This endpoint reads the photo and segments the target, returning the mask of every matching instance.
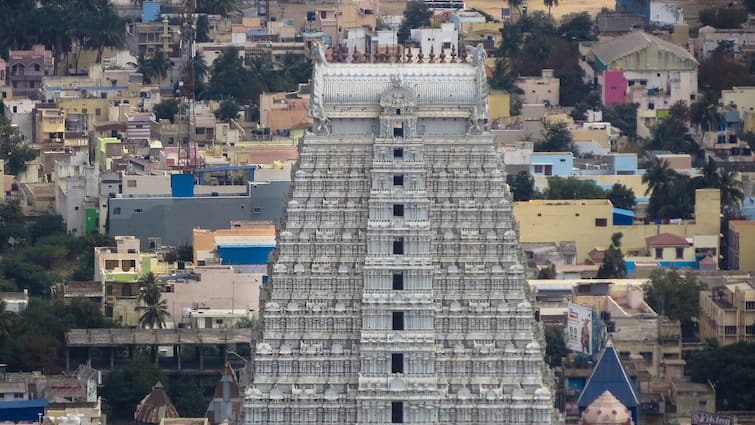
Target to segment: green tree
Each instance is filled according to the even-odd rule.
[[[209,81],[209,92],[211,97],[216,100],[227,99],[234,99],[242,103],[247,104],[258,103],[259,96],[266,87],[265,80],[262,76],[263,74],[256,75],[245,67],[244,63],[239,56],[237,49],[230,47],[224,50],[214,61],[211,69]]]
[[[224,122],[228,122],[232,119],[237,119],[239,114],[239,106],[236,102],[231,99],[227,99],[220,102],[218,109],[214,113],[216,118]]]
[[[237,0],[197,0],[196,7],[196,11],[199,13],[222,15],[224,16],[230,13],[238,10],[237,4]]]
[[[563,178],[558,176],[548,177],[548,187],[544,193],[544,199],[601,199],[605,197],[605,193],[593,180],[581,180],[574,177]]]
[[[721,90],[726,90],[730,89],[734,86],[743,86],[752,85],[755,81],[755,77],[750,73],[749,69],[737,59],[732,51],[724,45],[720,45],[721,48],[716,49],[709,57],[703,60],[700,64],[698,72],[698,85],[705,93],[709,93],[712,98],[719,99],[721,94]]]
[[[506,181],[510,188],[514,201],[528,201],[532,199],[535,193],[534,178],[526,171],[521,171],[518,173],[513,175],[509,174],[506,178]]]
[[[165,375],[145,356],[140,355],[135,357],[123,366],[116,367],[106,376],[102,390],[102,395],[108,416],[116,420],[132,420],[135,408],[141,399],[151,392],[154,385],[158,382],[167,382]]]
[[[721,192],[721,205],[724,210],[730,209],[735,211],[739,209],[744,199],[743,185],[738,172],[723,169],[719,170],[718,183],[718,188]]]
[[[645,195],[651,194],[657,189],[661,188],[676,177],[676,172],[670,168],[668,162],[664,160],[656,158],[646,170],[642,177],[642,182],[647,184]]]
[[[693,217],[695,203],[694,190],[694,186],[688,176],[674,173],[673,178],[662,185],[654,189],[648,203],[648,216],[657,219],[689,219]]]
[[[683,336],[694,336],[694,324],[697,320],[697,316],[699,312],[699,292],[705,289],[705,285],[699,282],[695,274],[689,272],[682,274],[674,269],[669,270],[660,268],[652,272],[649,281],[643,286],[646,302],[657,312],[666,316],[672,320],[681,321]]]
[[[621,239],[623,235],[620,231],[611,235],[611,244],[605,253],[603,264],[600,267],[597,274],[597,278],[605,279],[614,278],[624,278],[627,274],[627,268],[621,248]]]
[[[706,8],[699,11],[699,18],[703,26],[711,26],[718,29],[733,29],[741,27],[747,20],[747,11],[745,8],[733,7],[730,4],[728,7],[714,8]]]
[[[103,53],[105,48],[119,48],[125,45],[126,35],[125,27],[126,23],[119,15],[114,5],[110,1],[100,0],[95,2],[96,4],[92,11],[88,9],[80,21],[86,25],[86,39],[84,43],[85,47],[92,49],[97,51],[96,62],[101,64]]]
[[[548,15],[550,18],[551,14],[551,10],[553,6],[558,7],[559,3],[559,1],[557,0],[544,0],[544,4],[547,8],[548,6]]]
[[[196,37],[196,42],[210,42],[210,35],[209,37],[210,32],[209,23],[207,15],[202,14],[197,18],[195,35]]]
[[[563,17],[562,22],[556,31],[560,36],[566,40],[579,42],[586,41],[593,41],[597,39],[594,29],[595,25],[588,11],[579,13]]]
[[[28,161],[36,158],[38,152],[29,145],[23,142],[16,128],[12,127],[8,121],[4,117],[0,117],[0,159],[5,160],[5,167],[7,174],[16,175],[26,169]]]
[[[415,0],[411,0],[407,2],[404,12],[404,19],[398,31],[398,42],[402,44],[406,42],[410,37],[410,30],[418,28],[431,26],[432,12],[423,1]]]
[[[536,279],[545,279],[549,280],[556,279],[556,273],[555,265],[550,266],[539,269],[537,275]]]
[[[730,411],[744,410],[751,409],[755,402],[755,392],[752,388],[752,383],[755,378],[755,343],[747,342],[740,342],[720,347],[715,339],[713,344],[708,344],[704,350],[690,353],[687,359],[685,370],[694,382],[714,385],[716,392],[716,409]]]
[[[178,254],[178,259],[182,261],[193,261],[193,245],[184,244],[179,246],[178,246],[177,250]]]
[[[545,352],[546,358],[546,362],[552,367],[560,366],[564,357],[568,354],[565,343],[563,326],[550,326],[545,328],[545,334],[546,348]]]
[[[66,233],[66,228],[62,216],[55,214],[43,214],[35,218],[34,222],[28,226],[28,235],[32,242],[36,242],[41,238],[53,235]]]
[[[158,283],[157,278],[151,271],[141,276],[138,282],[141,288],[139,298],[139,305],[136,310],[141,311],[139,322],[141,327],[152,329],[165,327],[167,319],[171,317],[168,311],[166,300],[162,299],[162,289]]]
[[[637,112],[639,105],[630,103],[619,103],[611,106],[603,108],[603,120],[609,122],[614,126],[620,129],[622,133],[631,139],[635,139],[637,136]]]
[[[21,210],[21,207],[18,201],[12,201],[0,204],[0,252],[4,251],[9,247],[17,244],[27,237],[28,233],[25,224],[25,219]]]
[[[617,208],[629,210],[633,209],[636,203],[636,199],[633,190],[620,183],[615,183],[606,193],[606,198],[610,200],[613,206]]]
[[[704,131],[711,131],[717,128],[721,119],[717,109],[718,109],[718,101],[711,92],[704,91],[700,94],[695,102],[690,106],[690,118],[692,123],[699,126]]]
[[[545,127],[544,141],[535,144],[533,149],[537,152],[574,152],[575,150],[572,135],[566,123],[558,123],[550,124]]]
[[[178,112],[179,106],[179,101],[176,99],[164,99],[159,103],[154,105],[153,110],[154,115],[158,121],[165,119],[170,120],[171,123],[174,123],[175,117]]]
[[[177,376],[170,379],[168,387],[169,396],[179,414],[183,417],[201,417],[206,416],[207,407],[210,401],[203,395],[200,384],[196,382],[196,378],[188,376]]]

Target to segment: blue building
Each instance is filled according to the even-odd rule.
[[[534,176],[551,176],[568,177],[573,175],[574,159],[572,152],[536,152],[531,154],[531,164],[529,170],[530,174]]]

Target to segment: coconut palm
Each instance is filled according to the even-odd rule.
[[[720,185],[720,176],[718,168],[713,160],[710,157],[702,169],[702,174],[694,178],[693,181],[695,188],[718,188]]]
[[[84,46],[97,51],[96,63],[101,62],[104,49],[108,47],[117,48],[122,47],[125,43],[126,32],[125,31],[125,22],[119,15],[112,3],[108,2],[99,5],[95,19],[92,19],[91,25],[88,30],[89,36]]]
[[[646,169],[645,173],[642,177],[642,182],[647,184],[648,186],[645,192],[646,196],[661,188],[675,178],[676,172],[670,168],[667,161],[656,158],[653,162],[650,167]]]
[[[141,287],[140,294],[138,299],[140,304],[136,309],[142,313],[139,319],[140,326],[143,328],[164,328],[166,324],[166,319],[170,318],[170,314],[167,309],[167,301],[161,298],[162,291],[155,275],[151,272],[141,276],[138,281]]]
[[[736,171],[726,170],[720,169],[718,175],[718,187],[721,192],[721,204],[722,208],[726,208],[737,209],[741,204],[744,198],[744,193],[742,189],[742,183]]]
[[[553,6],[558,7],[559,3],[559,0],[544,0],[544,4],[548,7],[548,12],[549,18],[551,15],[551,10]]]

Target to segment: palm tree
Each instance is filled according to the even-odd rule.
[[[119,15],[112,3],[108,2],[101,5],[97,11],[98,17],[92,21],[94,25],[89,30],[90,36],[85,44],[85,47],[97,50],[97,63],[101,62],[103,52],[106,47],[119,48],[125,44],[125,22]]]
[[[551,8],[555,6],[556,7],[558,7],[559,3],[559,0],[544,0],[544,4],[548,7],[548,14],[550,18],[551,16]]]
[[[742,182],[739,178],[738,172],[720,169],[718,176],[718,187],[721,193],[721,204],[722,208],[726,208],[737,209],[740,205],[744,198],[744,193],[742,189]]]
[[[162,291],[155,275],[151,272],[141,276],[138,281],[141,287],[139,298],[140,305],[137,307],[137,311],[141,311],[141,315],[139,319],[140,326],[143,328],[164,328],[166,324],[166,320],[171,316],[167,309],[167,302],[161,296]]]
[[[705,188],[718,188],[720,184],[720,177],[719,173],[718,168],[712,158],[709,158],[702,169],[701,168],[702,174],[697,176],[693,179],[694,186],[696,189]]]
[[[645,173],[642,177],[642,182],[647,184],[648,186],[645,192],[646,196],[661,188],[674,179],[676,172],[670,168],[667,161],[656,158],[653,162],[650,167],[646,169]]]

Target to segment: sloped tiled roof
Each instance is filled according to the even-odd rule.
[[[668,51],[681,58],[697,63],[692,54],[682,47],[641,31],[633,31],[629,33],[604,42],[595,44],[592,48],[593,54],[600,59],[603,64],[608,65],[614,61],[641,50],[645,49],[654,44],[658,46],[660,49]]]
[[[580,409],[586,408],[602,394],[606,391],[610,391],[623,405],[631,408],[639,406],[640,402],[640,398],[636,389],[630,380],[613,346],[609,345],[604,350],[584,388],[577,402]]]
[[[646,238],[646,241],[649,246],[676,247],[686,247],[690,245],[686,238],[681,237],[670,233],[662,233],[657,235],[651,236]]]

